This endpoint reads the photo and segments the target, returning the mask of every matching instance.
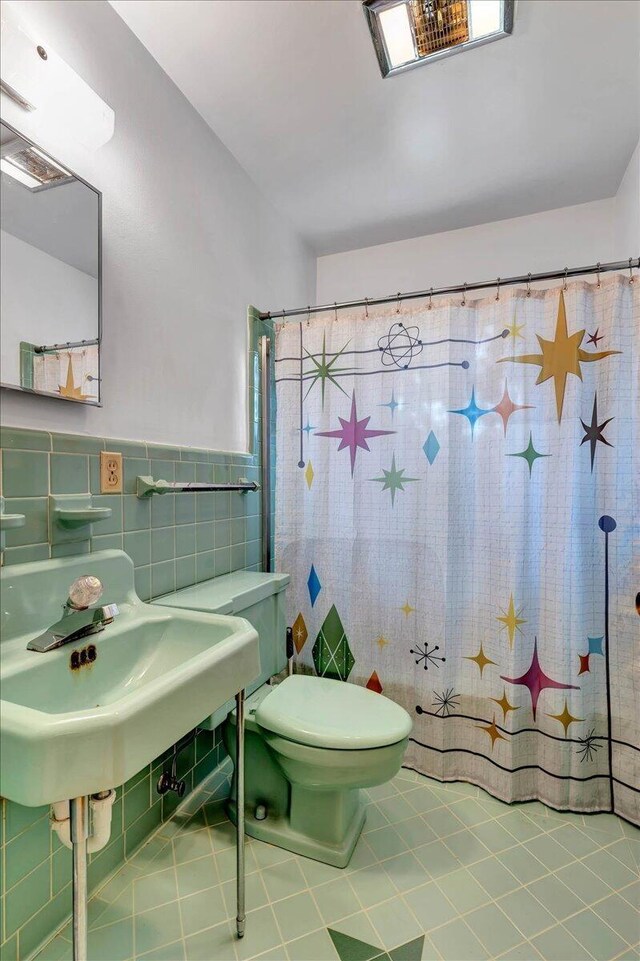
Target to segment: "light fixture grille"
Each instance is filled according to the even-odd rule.
[[[469,20],[467,0],[410,0],[410,7],[412,15],[416,46],[418,57],[423,58],[434,52],[465,42],[469,39]]]

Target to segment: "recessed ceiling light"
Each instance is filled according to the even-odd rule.
[[[363,4],[383,78],[390,76],[433,59],[438,59],[466,49],[504,37],[512,32],[514,0],[364,0]]]
[[[18,138],[2,144],[1,150],[0,169],[6,174],[33,191],[44,189],[72,181],[74,178],[72,174],[38,148]]]

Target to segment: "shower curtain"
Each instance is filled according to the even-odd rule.
[[[277,408],[276,565],[292,575],[287,607],[299,669],[366,686],[404,705],[415,723],[404,764],[436,779],[472,781],[506,802],[538,798],[558,810],[615,811],[634,822],[640,821],[640,622],[635,602],[640,583],[638,540],[640,282],[616,275],[598,285],[580,282],[543,291],[503,290],[477,301],[469,298],[327,314],[278,326],[274,362]]]

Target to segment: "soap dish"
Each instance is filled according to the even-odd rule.
[[[3,497],[0,497],[0,550],[4,550],[5,546],[5,532],[13,530],[23,527],[26,522],[26,518],[24,514],[14,513],[5,513],[5,501]]]
[[[92,535],[92,525],[110,518],[112,514],[111,508],[93,506],[91,494],[81,495],[50,495],[49,525],[50,529],[51,543],[88,540]]]

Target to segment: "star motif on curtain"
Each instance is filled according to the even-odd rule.
[[[537,334],[541,353],[500,358],[497,362],[512,362],[535,365],[541,368],[535,384],[541,384],[550,379],[554,379],[557,416],[558,422],[561,423],[567,378],[570,373],[582,380],[581,363],[600,361],[608,356],[621,352],[613,350],[597,352],[587,352],[580,347],[585,334],[585,329],[568,334],[564,295],[561,290],[559,301],[554,340],[548,340]]]
[[[520,615],[523,610],[523,606],[516,610],[513,597],[513,593],[511,593],[509,603],[507,610],[502,609],[502,615],[495,618],[503,624],[503,629],[507,630],[509,638],[509,648],[513,649],[513,643],[516,631],[522,633],[520,625],[526,623],[526,620],[521,618]]]
[[[506,437],[508,423],[510,416],[518,410],[533,409],[533,405],[526,405],[514,403],[512,399],[509,395],[507,381],[505,380],[503,395],[501,400],[492,410],[500,416],[503,422],[504,433]]]
[[[390,643],[389,642],[383,635],[380,635],[376,640],[376,644],[377,644],[380,650],[381,650]]]
[[[348,448],[350,452],[351,468],[351,476],[353,477],[358,448],[369,452],[368,439],[395,433],[395,431],[386,430],[370,429],[367,426],[370,420],[370,416],[358,420],[355,391],[352,395],[351,411],[349,419],[339,417],[341,428],[337,430],[317,432],[315,436],[320,436],[340,439],[338,451]]]
[[[562,689],[579,689],[579,686],[567,684],[554,680],[544,673],[541,667],[538,655],[536,638],[534,642],[534,648],[530,666],[524,674],[514,678],[501,675],[503,681],[516,685],[522,685],[528,688],[530,694],[534,721],[535,721],[537,705],[540,694],[547,688]]]
[[[69,354],[66,380],[65,385],[59,385],[58,392],[61,396],[72,399],[79,400],[85,400],[89,396],[83,394],[81,386],[77,387],[75,385],[74,373],[73,368],[72,355]]]
[[[497,663],[486,657],[484,652],[482,642],[479,651],[475,656],[465,656],[465,659],[473,661],[476,663],[480,671],[480,675],[482,676],[485,667],[490,664],[495,664]]]
[[[337,353],[328,355],[326,351],[326,334],[323,334],[322,354],[320,360],[305,349],[306,354],[314,366],[311,375],[311,382],[305,394],[305,399],[316,383],[320,382],[321,386],[322,407],[324,410],[325,388],[327,381],[337,387],[343,394],[348,395],[335,378],[338,373],[351,373],[355,368],[334,366],[347,346],[348,342]],[[326,358],[330,356],[330,361]]]
[[[484,730],[489,736],[491,740],[491,746],[492,750],[497,740],[502,739],[507,740],[497,727],[495,721],[495,714],[492,721],[489,725],[474,725],[479,729]]]
[[[522,458],[528,463],[530,477],[531,477],[533,465],[537,459],[553,456],[549,454],[542,454],[536,450],[532,440],[532,432],[530,432],[529,443],[527,447],[522,452],[509,453],[505,456],[518,457]]]
[[[604,431],[607,426],[614,418],[612,417],[607,419],[598,425],[597,396],[595,392],[593,404],[591,423],[587,424],[581,419],[580,421],[585,432],[585,434],[581,441],[581,446],[588,441],[590,445],[591,467],[591,472],[593,472],[597,444],[602,443],[610,447],[614,447],[604,436]]]
[[[590,654],[588,653],[584,655],[578,654],[579,659],[580,663],[580,668],[578,672],[578,676],[579,676],[585,673],[590,673]]]
[[[411,482],[417,482],[419,478],[405,477],[404,474],[406,469],[396,469],[395,453],[392,457],[392,462],[389,470],[382,468],[383,477],[371,478],[372,482],[377,482],[382,484],[382,491],[389,490],[391,495],[391,503],[394,507],[396,491],[405,491],[404,484]]]
[[[471,427],[472,439],[474,434],[475,426],[480,417],[486,414],[493,412],[493,409],[483,409],[478,407],[475,397],[475,389],[473,386],[471,398],[467,407],[461,409],[449,410],[449,413],[462,415],[468,419]]]
[[[594,333],[588,335],[587,339],[587,343],[592,344],[597,347],[599,340],[604,339],[604,335],[599,335],[599,329],[598,327]]]
[[[499,705],[503,711],[503,720],[505,720],[509,712],[515,711],[520,708],[511,704],[508,699],[506,695],[506,690],[507,689],[503,688],[503,694],[500,699],[491,697],[490,699]]]
[[[513,321],[511,325],[507,325],[506,329],[509,335],[515,340],[516,338],[525,339],[523,335],[519,332],[524,328],[525,324],[519,325],[516,322],[516,313],[514,310]]]
[[[563,710],[560,714],[551,714],[547,713],[546,716],[557,720],[562,724],[564,731],[566,737],[569,728],[572,723],[583,721],[584,719],[572,715],[569,710],[566,697]]]
[[[404,605],[399,608],[404,614],[407,618],[411,613],[415,612],[416,608],[412,607],[407,599]]]
[[[396,401],[395,396],[394,389],[392,392],[391,399],[386,403],[379,405],[380,406],[385,407],[389,409],[391,413],[392,421],[393,421],[396,409],[397,409],[403,405],[400,402]]]

